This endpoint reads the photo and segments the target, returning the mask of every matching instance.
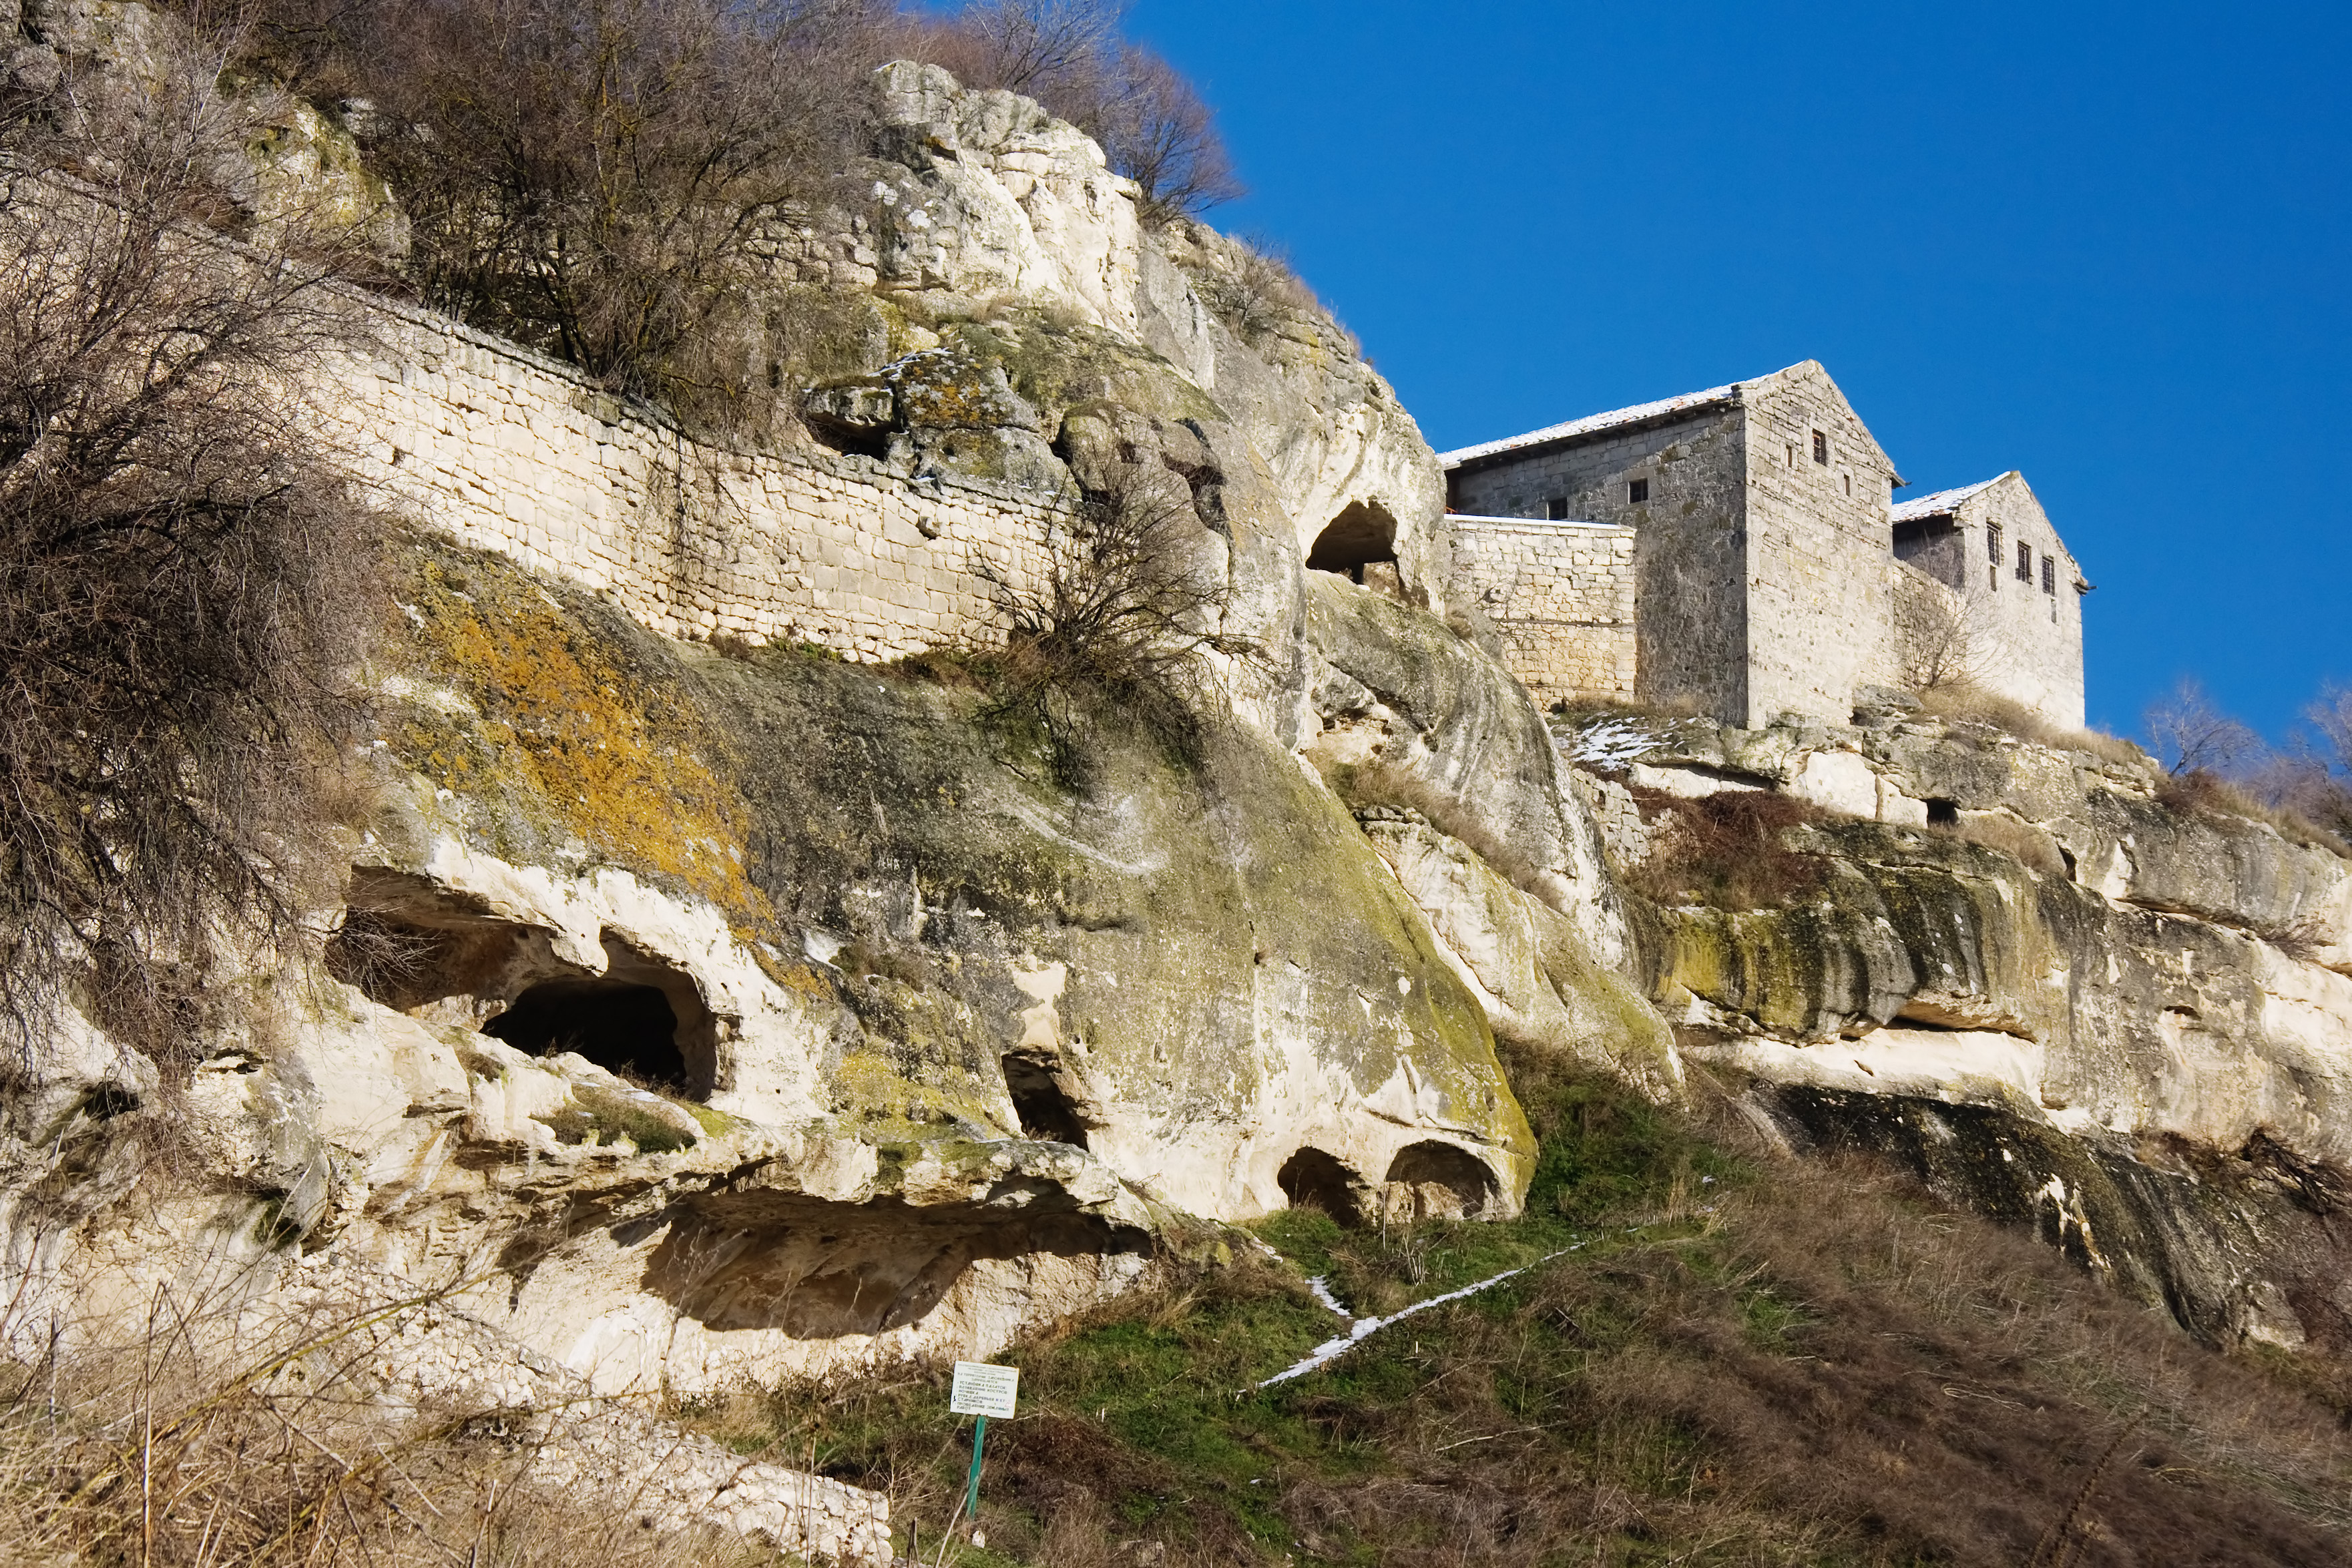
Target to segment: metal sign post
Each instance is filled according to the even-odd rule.
[[[1017,1368],[960,1361],[954,1364],[950,1398],[950,1413],[976,1416],[973,1450],[963,1512],[971,1520],[977,1542],[977,1514],[985,1437],[989,1417],[1010,1419],[1014,1414],[1019,1372]]]

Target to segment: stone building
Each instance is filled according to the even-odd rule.
[[[1912,668],[1904,673],[1915,685],[1961,678],[2015,699],[2068,727],[2081,727],[2084,714],[2081,595],[2091,589],[2024,478],[2012,470],[1989,480],[1903,502],[1891,509],[1895,557],[1949,591],[1929,595],[1906,583],[1898,596],[1898,621]]]
[[[1692,708],[1750,728],[1787,714],[1845,722],[1861,687],[1973,680],[2072,726],[2082,722],[2079,574],[2018,475],[1895,508],[1892,493],[1907,483],[1822,366],[1808,361],[1764,377],[1580,419],[1444,455],[1458,579],[1495,622],[1514,670],[1543,699],[1591,693]],[[2021,581],[1992,585],[1955,564],[1990,517],[2008,549],[2032,551],[2032,615]]]

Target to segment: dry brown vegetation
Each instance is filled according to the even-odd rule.
[[[1118,5],[1104,0],[983,0],[950,14],[862,0],[251,0],[247,68],[280,78],[352,126],[373,168],[390,179],[413,226],[405,277],[433,306],[575,364],[614,392],[650,398],[700,422],[761,432],[784,416],[782,392],[839,309],[831,291],[780,278],[772,262],[780,232],[819,214],[829,224],[871,204],[856,173],[877,124],[872,68],[902,57],[942,64],[971,86],[1021,90],[1097,139],[1115,170],[1138,180],[1146,219],[1164,222],[1238,193],[1207,107],[1167,61],[1119,36]]]
[[[344,676],[364,643],[374,523],[349,489],[330,450],[291,413],[292,388],[316,359],[357,339],[325,276],[352,236],[299,213],[225,246],[191,220],[236,215],[220,177],[254,130],[215,88],[218,56],[163,58],[157,80],[137,90],[92,74],[6,101],[0,139],[13,162],[0,219],[0,1008],[23,1048],[69,988],[124,1038],[168,1062],[184,1056],[197,1033],[205,977],[223,943],[268,945],[300,936],[302,858],[325,809],[322,772],[351,706]]]
[[[1223,560],[1181,477],[1158,465],[1114,463],[1095,473],[1093,486],[1056,518],[1047,534],[1042,566],[1016,576],[982,567],[1008,636],[1003,654],[970,656],[988,664],[995,720],[1011,720],[1042,746],[1056,782],[1075,787],[1086,782],[1084,705],[1108,698],[1180,747],[1192,735],[1202,713],[1208,653],[1256,657],[1253,645],[1223,634],[1223,619],[1231,589]],[[926,669],[953,665],[955,660],[924,660]]]
[[[1528,1262],[1518,1279],[1377,1333],[1324,1370],[1264,1393],[1241,1392],[1335,1330],[1290,1268],[1244,1255],[1229,1269],[1171,1267],[1165,1283],[1021,1346],[1023,1416],[992,1427],[983,1510],[990,1554],[946,1553],[966,1563],[1381,1563],[1403,1568],[1556,1564],[2317,1564],[2340,1563],[2352,1541],[2352,1441],[2327,1377],[2198,1346],[2161,1317],[2114,1297],[2032,1236],[1956,1213],[1886,1166],[1861,1157],[1796,1161],[1765,1152],[1726,1107],[1690,1122],[1522,1053],[1507,1063],[1544,1143],[1525,1218],[1349,1231],[1307,1212],[1276,1217],[1261,1232],[1360,1311],[1384,1310]],[[896,1516],[939,1543],[969,1451],[944,1413],[943,1373],[919,1369],[851,1388],[744,1395],[704,1413],[742,1448],[815,1454],[830,1473],[892,1488]]]
[[[1801,801],[1769,789],[1727,789],[1696,800],[1639,786],[1631,787],[1645,818],[1657,822],[1649,853],[1628,875],[1633,889],[1658,903],[1675,905],[1698,903],[1733,911],[1781,905],[1819,887],[1826,873],[1821,856],[1790,846],[1790,830],[1822,819],[1824,812]]]
[[[17,1354],[0,1361],[0,1532],[9,1562],[171,1568],[473,1565],[477,1568],[561,1568],[589,1562],[625,1568],[745,1568],[777,1559],[740,1539],[677,1528],[649,1528],[625,1483],[556,1490],[533,1478],[538,1448],[520,1413],[450,1401],[406,1411],[386,1399],[375,1372],[381,1332],[431,1304],[421,1300],[394,1310],[241,1310],[233,1294],[185,1296],[163,1287],[115,1333],[84,1323],[30,1323],[13,1312],[5,1326]]]
[[[2038,745],[2089,753],[2109,762],[2126,766],[2145,762],[2145,754],[2131,742],[2095,730],[2071,730],[2053,725],[2028,706],[1962,680],[1917,693],[1923,713],[1954,723],[1981,725]]]

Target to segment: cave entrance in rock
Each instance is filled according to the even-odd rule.
[[[542,1057],[572,1051],[614,1073],[704,1100],[715,1090],[717,1076],[717,1023],[691,977],[608,932],[602,938],[608,967],[602,976],[564,975],[540,981],[520,991],[502,1012],[482,1024],[482,1032]]]
[[[1299,1148],[1277,1172],[1277,1184],[1293,1207],[1318,1209],[1347,1227],[1360,1225],[1363,1219],[1365,1193],[1363,1182],[1339,1160],[1324,1151],[1310,1145]]]
[[[1088,1148],[1088,1125],[1075,1097],[1065,1087],[1053,1063],[1018,1053],[1010,1053],[1003,1058],[1002,1068],[1020,1128],[1030,1139],[1070,1145],[1082,1149]]]
[[[1409,1221],[1437,1218],[1469,1218],[1483,1214],[1494,1197],[1496,1183],[1486,1164],[1454,1145],[1425,1140],[1404,1147],[1391,1161],[1385,1182],[1389,1218]]]
[[[1395,543],[1397,526],[1394,517],[1376,502],[1355,502],[1341,511],[1316,539],[1305,563],[1311,569],[1342,575],[1358,583],[1384,588],[1397,582]]]

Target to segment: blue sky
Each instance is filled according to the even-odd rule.
[[[2146,705],[2184,674],[2275,736],[2325,680],[2352,682],[2352,5],[1566,4],[1138,0],[1129,26],[1190,73],[1212,99],[1252,196],[1212,214],[1213,222],[1276,243],[1355,331],[1439,449],[1821,359],[1919,493],[2021,469],[2099,589],[2086,601],[2092,722],[2135,734]]]

